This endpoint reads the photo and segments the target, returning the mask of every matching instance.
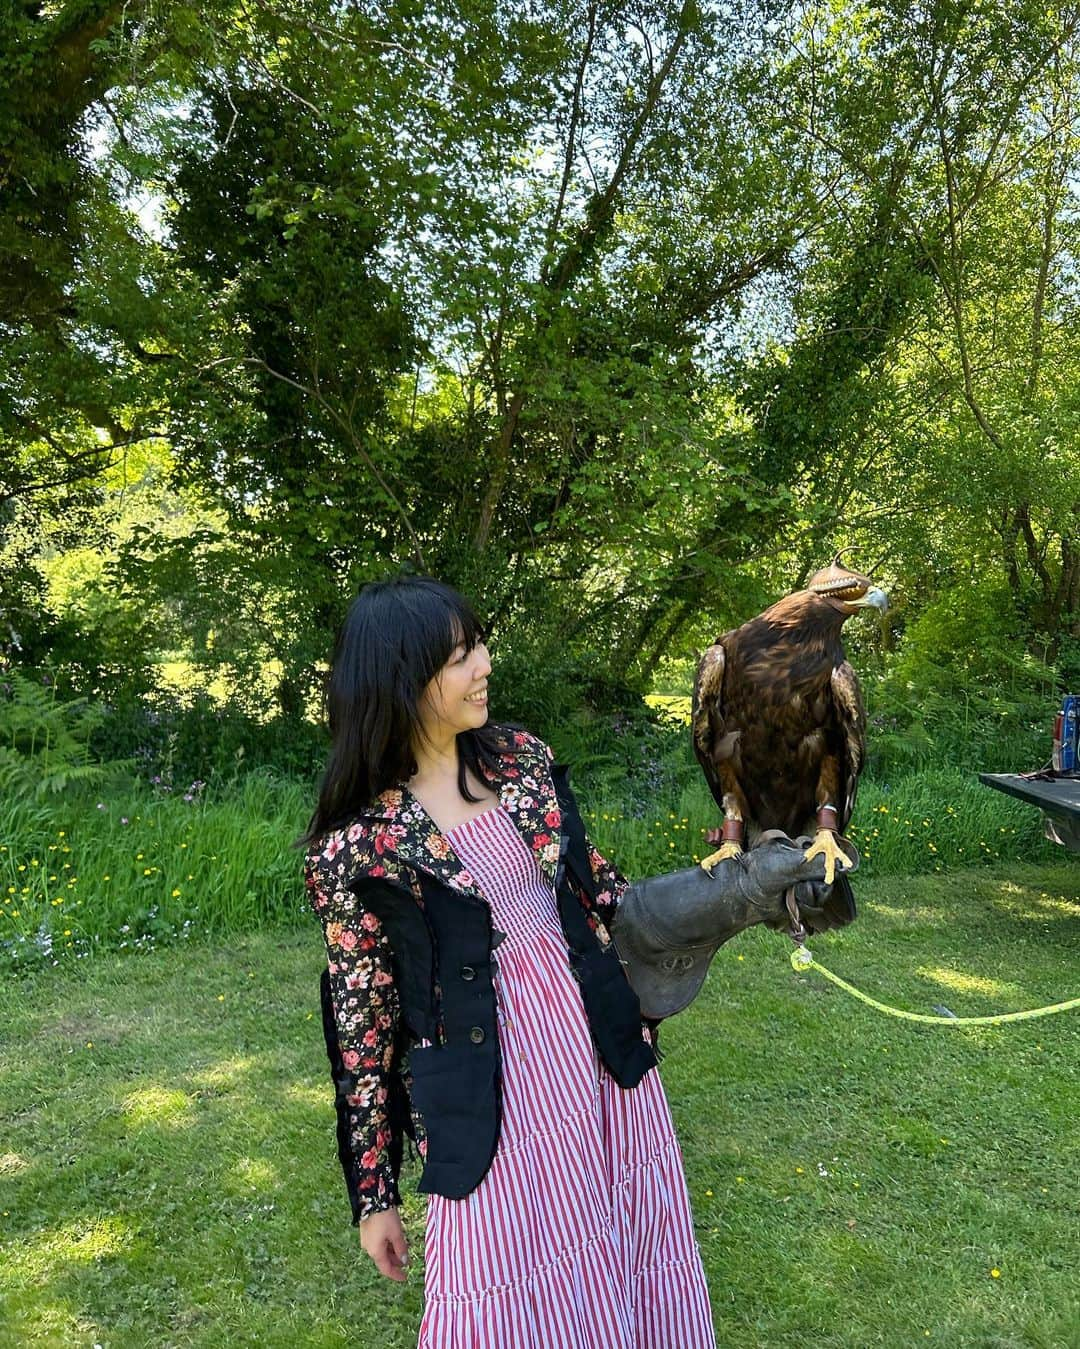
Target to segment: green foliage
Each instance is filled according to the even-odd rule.
[[[454,0],[379,12],[307,0],[299,8],[206,6],[29,6],[0,21],[10,60],[0,81],[0,316],[6,355],[0,375],[0,639],[9,660],[29,668],[51,659],[63,694],[151,708],[159,664],[179,663],[239,719],[216,749],[198,747],[207,714],[191,712],[191,749],[173,747],[191,778],[227,773],[249,724],[275,724],[283,768],[304,773],[323,668],[346,605],[362,583],[404,563],[446,577],[487,611],[507,673],[504,713],[543,728],[566,726],[580,761],[624,761],[589,718],[634,710],[657,676],[804,580],[840,544],[855,544],[897,600],[886,624],[851,629],[850,649],[871,693],[874,771],[886,776],[936,763],[1031,763],[1059,686],[1080,677],[1080,461],[1075,454],[1080,360],[1072,290],[1077,251],[1076,14],[1056,8],[886,5],[637,11]],[[117,711],[114,732],[135,753],[138,716]]]
[[[121,759],[102,763],[92,758],[89,739],[104,718],[101,709],[90,705],[87,699],[58,700],[55,680],[47,675],[43,681],[36,681],[15,670],[8,670],[0,687],[0,791],[14,798],[41,799],[102,781],[131,763]]]
[[[906,626],[902,648],[867,685],[869,763],[875,777],[887,778],[901,772],[945,764],[984,771],[1012,771],[1038,767],[1049,760],[1053,718],[1058,702],[1055,692],[1057,670],[1036,658],[1027,647],[1005,583],[978,576],[944,590]]]
[[[0,889],[3,905],[0,962],[15,970],[75,962],[105,950],[143,951],[187,940],[196,931],[232,935],[296,918],[304,902],[299,854],[288,846],[306,825],[310,813],[309,792],[264,770],[255,770],[226,785],[156,778],[102,794],[101,801],[82,793],[51,802],[47,811],[34,802],[6,798],[1,818],[6,842],[0,848]]]
[[[207,782],[215,792],[254,770],[265,770],[302,781],[313,781],[325,762],[327,744],[323,734],[309,719],[254,715],[246,700],[215,698],[198,689],[188,695],[165,691],[114,698],[101,707],[101,719],[90,740],[95,753],[104,757],[119,755],[136,762],[143,782],[158,776],[177,790],[194,781]]]

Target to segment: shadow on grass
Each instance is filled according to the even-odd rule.
[[[321,941],[315,930],[283,938],[267,933],[233,950],[171,951],[101,962],[92,977],[73,984],[40,976],[21,982],[21,998],[6,997],[5,1016],[13,1034],[0,1058],[0,1114],[11,1151],[1,1173],[5,1260],[1,1278],[10,1342],[121,1345],[414,1344],[420,1304],[419,1273],[403,1289],[379,1279],[361,1253],[335,1153],[332,1094],[317,1008]],[[414,1198],[407,1213],[414,1241],[419,1242],[420,1205]]]
[[[342,1345],[397,1349],[415,1345],[423,1278],[418,1259],[404,1288],[379,1279],[360,1251],[334,1150],[332,1094],[317,1005],[322,941],[315,927],[299,933],[266,932],[224,948],[202,947],[104,959],[77,978],[35,975],[0,990],[6,1035],[0,1050],[0,1114],[5,1332],[12,1343],[121,1346]],[[791,972],[786,939],[757,929],[720,950],[700,999],[663,1027],[663,1075],[682,1144],[720,1343],[752,1349],[814,1342],[824,1346],[990,1345],[1047,1347],[1078,1343],[1074,1272],[1080,1241],[1073,1191],[1078,1149],[1080,1013],[995,1030],[941,1030],[882,1019],[822,981]],[[824,963],[881,999],[921,1010],[944,999],[956,1012],[1002,1010],[1073,995],[1080,898],[1080,866],[859,882],[860,920],[811,944]],[[415,1256],[422,1251],[422,1203],[407,1170],[405,1219]]]

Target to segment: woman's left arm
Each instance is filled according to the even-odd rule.
[[[586,831],[586,842],[592,874],[597,887],[597,915],[609,930],[616,914],[619,902],[630,883],[617,867],[601,854],[589,838]]]
[[[596,847],[585,829],[585,842],[593,878],[597,892],[595,911],[598,919],[609,929],[617,910],[619,902],[631,883]],[[555,762],[554,752],[546,742],[540,741],[549,766]]]

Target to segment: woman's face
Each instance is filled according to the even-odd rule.
[[[447,662],[425,688],[419,706],[422,723],[429,737],[438,742],[461,731],[481,727],[488,719],[487,686],[491,663],[486,645],[481,641],[466,653],[465,644],[462,640],[452,652]]]

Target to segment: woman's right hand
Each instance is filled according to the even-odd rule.
[[[400,1282],[405,1280],[408,1260],[408,1245],[397,1208],[393,1207],[372,1213],[359,1224],[360,1239],[363,1250],[374,1262],[383,1276]]]

